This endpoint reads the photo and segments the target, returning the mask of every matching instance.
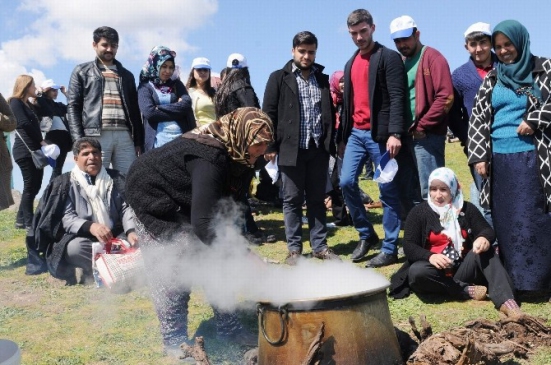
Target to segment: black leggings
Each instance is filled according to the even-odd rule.
[[[43,169],[37,169],[31,157],[29,156],[16,161],[21,171],[24,185],[19,208],[17,215],[16,222],[18,224],[24,224],[26,228],[31,226],[33,217],[33,208],[34,200],[41,187],[43,176]]]

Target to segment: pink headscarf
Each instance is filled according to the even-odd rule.
[[[331,75],[330,80],[330,89],[334,104],[341,104],[343,101],[343,95],[340,90],[339,83],[340,79],[344,76],[344,72],[339,70],[340,71],[336,71]]]

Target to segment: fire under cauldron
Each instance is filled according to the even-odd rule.
[[[316,299],[297,300],[278,307],[268,302],[260,302],[257,308],[259,327],[259,346],[258,365],[298,364],[306,359],[309,349],[320,333],[320,327],[324,327],[320,352],[322,358],[320,364],[347,365],[358,365],[369,364],[386,365],[403,364],[397,339],[391,319],[386,296],[387,285],[356,293]]]

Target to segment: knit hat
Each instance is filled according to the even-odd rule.
[[[410,16],[404,15],[394,19],[391,23],[390,28],[391,38],[394,40],[400,38],[405,38],[410,37],[413,33],[413,29],[417,27],[415,21]]]
[[[243,68],[248,67],[247,60],[242,54],[236,53],[232,53],[228,58],[226,67],[231,68]]]

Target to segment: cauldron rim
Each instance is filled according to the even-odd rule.
[[[385,291],[390,286],[390,282],[387,281],[385,284],[374,287],[367,290],[356,292],[325,297],[313,298],[308,298],[288,301],[284,303],[278,304],[271,301],[263,300],[256,301],[258,304],[269,310],[277,310],[284,307],[289,310],[302,311],[306,310],[327,309],[330,307],[348,306],[355,303],[366,301],[370,297]]]

